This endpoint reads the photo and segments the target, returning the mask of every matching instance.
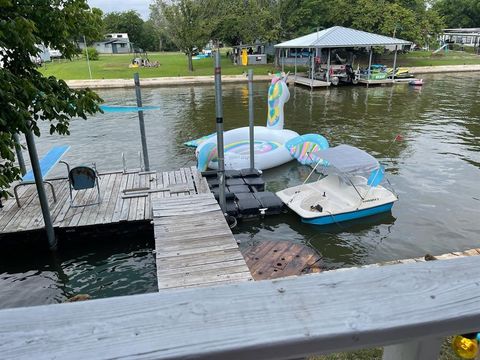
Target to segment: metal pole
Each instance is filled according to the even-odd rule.
[[[143,155],[145,171],[150,171],[148,152],[147,145],[145,128],[143,112],[142,110],[139,110],[138,113],[140,129],[142,146]],[[142,108],[141,90],[140,86],[139,73],[134,73],[134,79],[136,95],[137,107]]]
[[[18,134],[14,132],[13,137],[15,142],[15,146],[17,158],[21,171],[22,175],[25,175],[26,173],[26,168],[24,159]]]
[[[282,52],[280,49],[281,53],[280,51],[282,62],[282,72],[284,72],[285,59],[286,55],[286,49]],[[283,53],[283,57],[282,55]]]
[[[314,68],[314,59],[315,57],[312,51],[311,53],[311,85],[311,89],[313,89],[313,84]]]
[[[249,102],[249,129],[250,151],[250,168],[252,171],[255,167],[254,162],[254,141],[255,143],[254,136],[254,116],[253,93],[253,69],[248,69],[248,80]]]
[[[370,50],[369,57],[368,74],[368,81],[370,81],[371,73],[372,58],[373,52],[371,47]],[[368,86],[368,83],[367,84]]]
[[[89,73],[90,80],[92,80],[92,74],[90,64],[89,58],[88,49],[85,36],[83,36],[85,46],[85,50],[87,62]]]
[[[297,63],[298,49],[296,49],[294,64],[295,68],[295,74],[294,79],[296,82],[297,76]]]
[[[392,80],[396,81],[395,80],[396,65],[397,59],[397,50],[398,46],[396,44],[395,48],[394,57],[393,65],[393,69]]]
[[[48,201],[43,184],[43,180],[38,158],[34,137],[30,128],[25,134],[27,145],[36,186],[39,198],[49,245],[52,250],[55,250],[57,246],[57,240],[55,236],[53,225],[49,209]]]
[[[327,83],[330,83],[330,71],[331,55],[331,50],[329,47],[328,51],[327,66]]]
[[[215,60],[215,67],[214,71],[215,75],[215,94],[216,116],[217,143],[218,163],[218,170],[217,174],[219,182],[219,204],[222,211],[224,214],[226,211],[225,184],[225,175],[224,152],[223,125],[223,110],[222,97],[221,74],[221,62],[219,49],[217,49]]]

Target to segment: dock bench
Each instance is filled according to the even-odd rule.
[[[58,163],[62,158],[69,150],[70,146],[67,145],[53,146],[49,151],[39,162],[42,177],[42,181],[50,186],[52,191],[54,202],[56,202],[56,196],[54,188],[51,182],[44,180],[45,178],[50,172]],[[20,182],[14,188],[14,193],[15,197],[18,207],[22,207],[21,206],[17,190],[21,186],[35,184],[35,178],[32,169],[22,177]]]

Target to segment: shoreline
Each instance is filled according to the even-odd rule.
[[[209,76],[192,76],[172,77],[140,78],[141,87],[153,87],[210,84],[214,84],[214,75]],[[72,88],[77,89],[87,88],[94,89],[127,88],[134,88],[134,83],[133,79],[103,79],[81,80],[66,80],[67,85]],[[420,74],[448,73],[457,72],[475,72],[480,71],[480,64],[475,64],[471,65],[443,65],[435,66],[407,67],[410,73],[415,75]],[[246,75],[222,75],[222,83],[246,83],[248,80]],[[270,81],[272,76],[266,75],[255,75],[253,81]]]

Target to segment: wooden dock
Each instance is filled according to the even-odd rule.
[[[208,191],[208,186],[195,167],[185,168],[174,171],[162,172],[118,171],[114,172],[100,173],[99,180],[101,200],[100,204],[75,208],[70,206],[69,185],[66,178],[54,179],[50,180],[56,190],[57,202],[53,202],[53,197],[49,186],[45,187],[49,201],[51,216],[55,229],[69,229],[105,225],[112,225],[125,222],[152,221],[151,201],[160,197],[175,197],[200,193]],[[42,214],[35,185],[28,185],[19,187],[20,208],[13,197],[3,202],[4,207],[0,209],[0,237],[15,234],[41,230],[44,226]],[[76,192],[73,199],[76,204],[86,204],[94,202],[97,194],[95,188]]]
[[[370,85],[390,85],[395,83],[396,82],[392,79],[373,80],[363,79],[362,78],[358,80],[359,84]]]
[[[300,76],[297,75],[294,79],[294,84],[299,85],[306,86],[312,88],[329,87],[331,84],[328,82],[309,78]]]
[[[160,198],[153,201],[153,218],[154,223],[158,286],[159,290],[170,288],[200,287],[252,280],[251,274],[217,202],[211,193],[206,193],[174,198]]]

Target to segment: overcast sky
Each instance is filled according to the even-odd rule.
[[[89,6],[99,8],[105,13],[115,11],[123,11],[134,10],[138,12],[144,20],[147,20],[149,16],[149,6],[152,1],[150,0],[88,0]]]

